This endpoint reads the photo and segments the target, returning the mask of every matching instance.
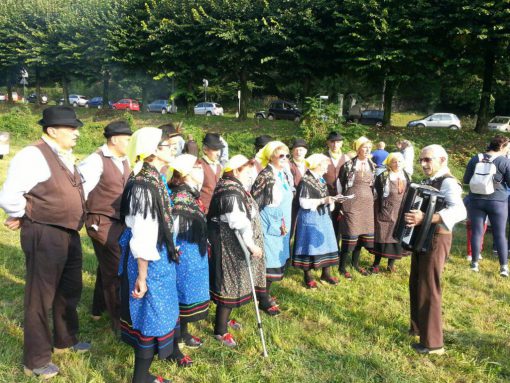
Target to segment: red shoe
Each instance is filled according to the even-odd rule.
[[[192,359],[187,355],[186,355],[179,359],[175,359],[171,358],[169,359],[177,363],[177,366],[181,368],[191,367],[193,363]]]
[[[165,379],[160,376],[151,376],[151,380],[152,378],[155,379],[151,382],[154,383],[171,383],[171,380]]]
[[[222,336],[220,335],[215,335],[215,338],[219,341],[225,346],[232,348],[237,346],[237,344],[234,339],[232,335],[229,333],[227,333]]]
[[[198,337],[194,336],[190,334],[186,334],[189,336],[187,336],[183,339],[184,341],[185,346],[192,348],[198,348],[202,346],[203,344],[202,340]]]
[[[318,287],[317,282],[315,280],[311,280],[313,281],[306,282],[306,288],[309,289],[317,289]],[[274,307],[273,305],[272,307]]]
[[[242,325],[238,322],[237,321],[232,319],[233,320],[228,321],[227,323],[228,327],[232,328],[234,330],[238,331],[242,329]]]
[[[270,306],[269,308],[263,309],[262,310],[267,314],[270,316],[277,316],[282,313],[281,312],[278,306]]]
[[[346,273],[343,273],[343,275],[346,279],[350,280],[352,279],[352,275],[348,272],[344,272]]]
[[[360,267],[356,269],[360,274],[364,276],[368,276],[369,274],[369,272],[365,269],[361,267]]]
[[[380,270],[379,266],[373,266],[370,268],[370,272],[373,274],[377,274],[381,271]]]

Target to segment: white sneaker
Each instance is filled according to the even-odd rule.
[[[482,260],[483,258],[481,254],[480,254],[478,258],[478,260]]]
[[[466,255],[466,260],[470,262],[472,261],[472,257],[473,256],[469,255],[467,257]]]
[[[470,268],[471,271],[475,272],[479,272],[479,270],[478,263],[476,262],[472,262]]]
[[[509,277],[509,272],[508,265],[504,265],[500,267],[500,276],[505,277]]]

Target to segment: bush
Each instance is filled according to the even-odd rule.
[[[32,115],[30,109],[26,106],[22,105],[11,108],[6,114],[0,114],[0,130],[9,132],[11,137],[11,146],[15,140],[16,142],[20,140],[24,141],[29,140],[33,141],[39,138],[41,134],[41,127],[37,123],[38,118]]]

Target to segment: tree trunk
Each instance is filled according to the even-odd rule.
[[[69,84],[67,79],[64,75],[62,78],[62,83],[64,99],[64,105],[69,105]]]
[[[185,100],[186,98],[186,116],[188,116],[188,117],[193,115],[193,103],[192,105],[193,97],[192,99],[193,91],[193,79],[189,79],[187,85],[187,90]]]
[[[243,121],[247,119],[247,105],[248,91],[249,93],[248,86],[247,73],[244,69],[242,70],[241,70],[239,79],[240,81],[241,98],[240,105],[240,110],[238,120]]]
[[[109,70],[105,69],[103,72],[103,88],[102,95],[103,99],[102,104],[104,108],[108,108],[109,106],[109,94],[110,82],[111,74]]]
[[[10,81],[9,82],[7,86],[7,96],[8,100],[6,101],[10,104],[13,104],[14,102],[12,95],[13,90]]]
[[[37,99],[36,101],[37,105],[41,105],[41,96],[42,98],[41,91],[40,72],[39,68],[36,65],[35,72],[35,77],[36,91],[36,95]]]
[[[383,127],[390,127],[391,125],[392,104],[394,95],[398,84],[395,80],[386,79],[385,84],[384,91],[383,110],[384,108],[383,123]]]
[[[490,99],[492,91],[492,85],[494,72],[496,53],[496,44],[493,42],[489,42],[485,50],[484,59],[484,64],[483,83],[481,96],[476,125],[474,130],[478,133],[482,133],[488,131],[488,126],[490,107]]]

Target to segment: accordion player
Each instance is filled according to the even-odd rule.
[[[437,224],[432,223],[432,218],[434,214],[445,207],[445,196],[438,190],[431,186],[412,183],[408,189],[404,198],[393,234],[394,238],[401,243],[403,248],[409,251],[421,253],[430,250],[432,240]],[[405,223],[405,214],[411,210],[421,210],[424,214],[423,222],[417,226],[410,226]]]

